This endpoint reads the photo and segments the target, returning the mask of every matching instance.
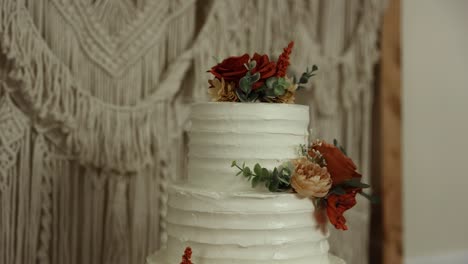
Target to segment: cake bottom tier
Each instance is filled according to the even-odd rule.
[[[318,230],[313,215],[314,207],[311,199],[301,198],[292,193],[272,193],[244,192],[240,193],[218,192],[181,185],[173,185],[169,190],[167,222],[167,231],[168,239],[164,257],[169,263],[180,263],[183,252],[186,247],[191,247],[193,252],[192,259],[195,264],[258,264],[263,263],[314,264],[331,264],[328,253],[329,247],[327,239],[328,234],[323,234]]]
[[[177,264],[181,262],[181,255],[179,260],[175,262],[173,261],[175,260],[169,260],[167,251],[165,250],[161,250],[152,255],[147,258],[147,264]],[[337,257],[332,255],[328,255],[327,258],[327,263],[332,264],[346,264],[345,261]],[[311,264],[316,263],[321,263],[319,262],[315,262],[311,260],[306,261],[308,262],[302,262]],[[228,262],[231,263],[258,263],[254,261],[252,262]],[[199,262],[195,259],[193,259],[193,263],[199,264],[204,262]],[[296,263],[294,262],[287,262],[287,261],[283,263]],[[275,262],[265,262],[268,263],[277,263]],[[229,263],[227,262],[221,262],[224,263]],[[212,262],[215,263],[219,263],[217,262]]]

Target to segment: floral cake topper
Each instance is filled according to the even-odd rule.
[[[301,156],[282,165],[271,170],[264,168],[257,163],[252,170],[244,164],[240,167],[235,160],[231,166],[239,169],[238,175],[242,175],[252,182],[252,187],[255,187],[262,182],[271,192],[284,192],[291,191],[297,193],[299,196],[311,198],[314,203],[316,209],[314,214],[320,229],[325,233],[327,220],[338,229],[347,230],[346,220],[343,213],[356,205],[356,195],[360,194],[374,202],[375,198],[363,192],[363,189],[371,187],[361,181],[362,176],[357,171],[357,167],[351,159],[347,156],[345,151],[335,140],[333,144],[329,144],[322,140],[317,140],[309,146],[301,146]]]
[[[213,101],[226,102],[259,102],[282,103],[294,103],[296,91],[302,88],[315,73],[318,68],[314,65],[303,73],[298,80],[287,76],[287,70],[290,64],[290,55],[295,42],[290,42],[283,52],[278,58],[276,62],[270,60],[269,55],[256,53],[252,56],[246,54],[239,56],[228,57],[213,67],[208,71],[214,75],[214,79],[208,81],[210,86],[208,91]]]

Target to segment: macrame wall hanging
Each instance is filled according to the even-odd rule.
[[[313,63],[320,66],[320,74],[311,89],[305,92],[301,102],[311,105],[311,128],[321,137],[341,139],[363,170],[364,176],[369,174],[370,127],[372,98],[373,67],[377,60],[377,35],[384,4],[382,0],[325,1],[237,0],[205,1],[175,0],[4,0],[0,4],[0,78],[0,263],[97,263],[143,263],[146,256],[165,243],[166,188],[169,181],[183,177],[184,159],[184,131],[190,102],[206,100],[207,70],[214,62],[211,55],[216,54],[220,57],[256,50],[271,53],[279,50],[291,40],[295,40],[297,49],[294,66],[302,68]],[[331,240],[338,254],[355,263],[366,263],[368,210],[364,202],[362,208],[350,217],[353,232]]]

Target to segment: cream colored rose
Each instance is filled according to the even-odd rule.
[[[295,191],[302,196],[309,197],[315,197],[320,198],[326,196],[332,185],[332,181],[330,175],[325,167],[323,168],[304,157],[294,160],[293,162],[295,169],[291,179],[291,184]]]

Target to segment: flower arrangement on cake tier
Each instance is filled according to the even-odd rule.
[[[231,166],[239,169],[238,175],[242,175],[251,181],[252,187],[255,187],[262,182],[271,192],[296,192],[299,196],[311,198],[315,206],[315,216],[320,227],[325,233],[327,218],[336,229],[347,230],[346,220],[343,215],[345,211],[353,207],[356,203],[356,195],[360,194],[372,201],[376,199],[361,191],[371,186],[361,182],[361,174],[357,173],[357,168],[353,161],[347,156],[344,150],[335,139],[334,144],[329,144],[322,140],[317,140],[309,146],[301,146],[301,154],[299,158],[287,162],[282,165],[271,170],[263,167],[257,163],[252,170],[243,163],[240,167],[235,160]]]
[[[221,62],[211,68],[208,72],[212,73],[216,77],[208,81],[210,85],[209,93],[213,101],[224,102],[259,102],[282,103],[294,103],[296,91],[302,89],[311,77],[314,76],[318,68],[314,65],[308,69],[298,78],[289,78],[286,74],[287,69],[290,64],[289,57],[295,42],[290,42],[276,62],[270,60],[269,55],[255,53],[252,57],[248,54],[226,58]]]

